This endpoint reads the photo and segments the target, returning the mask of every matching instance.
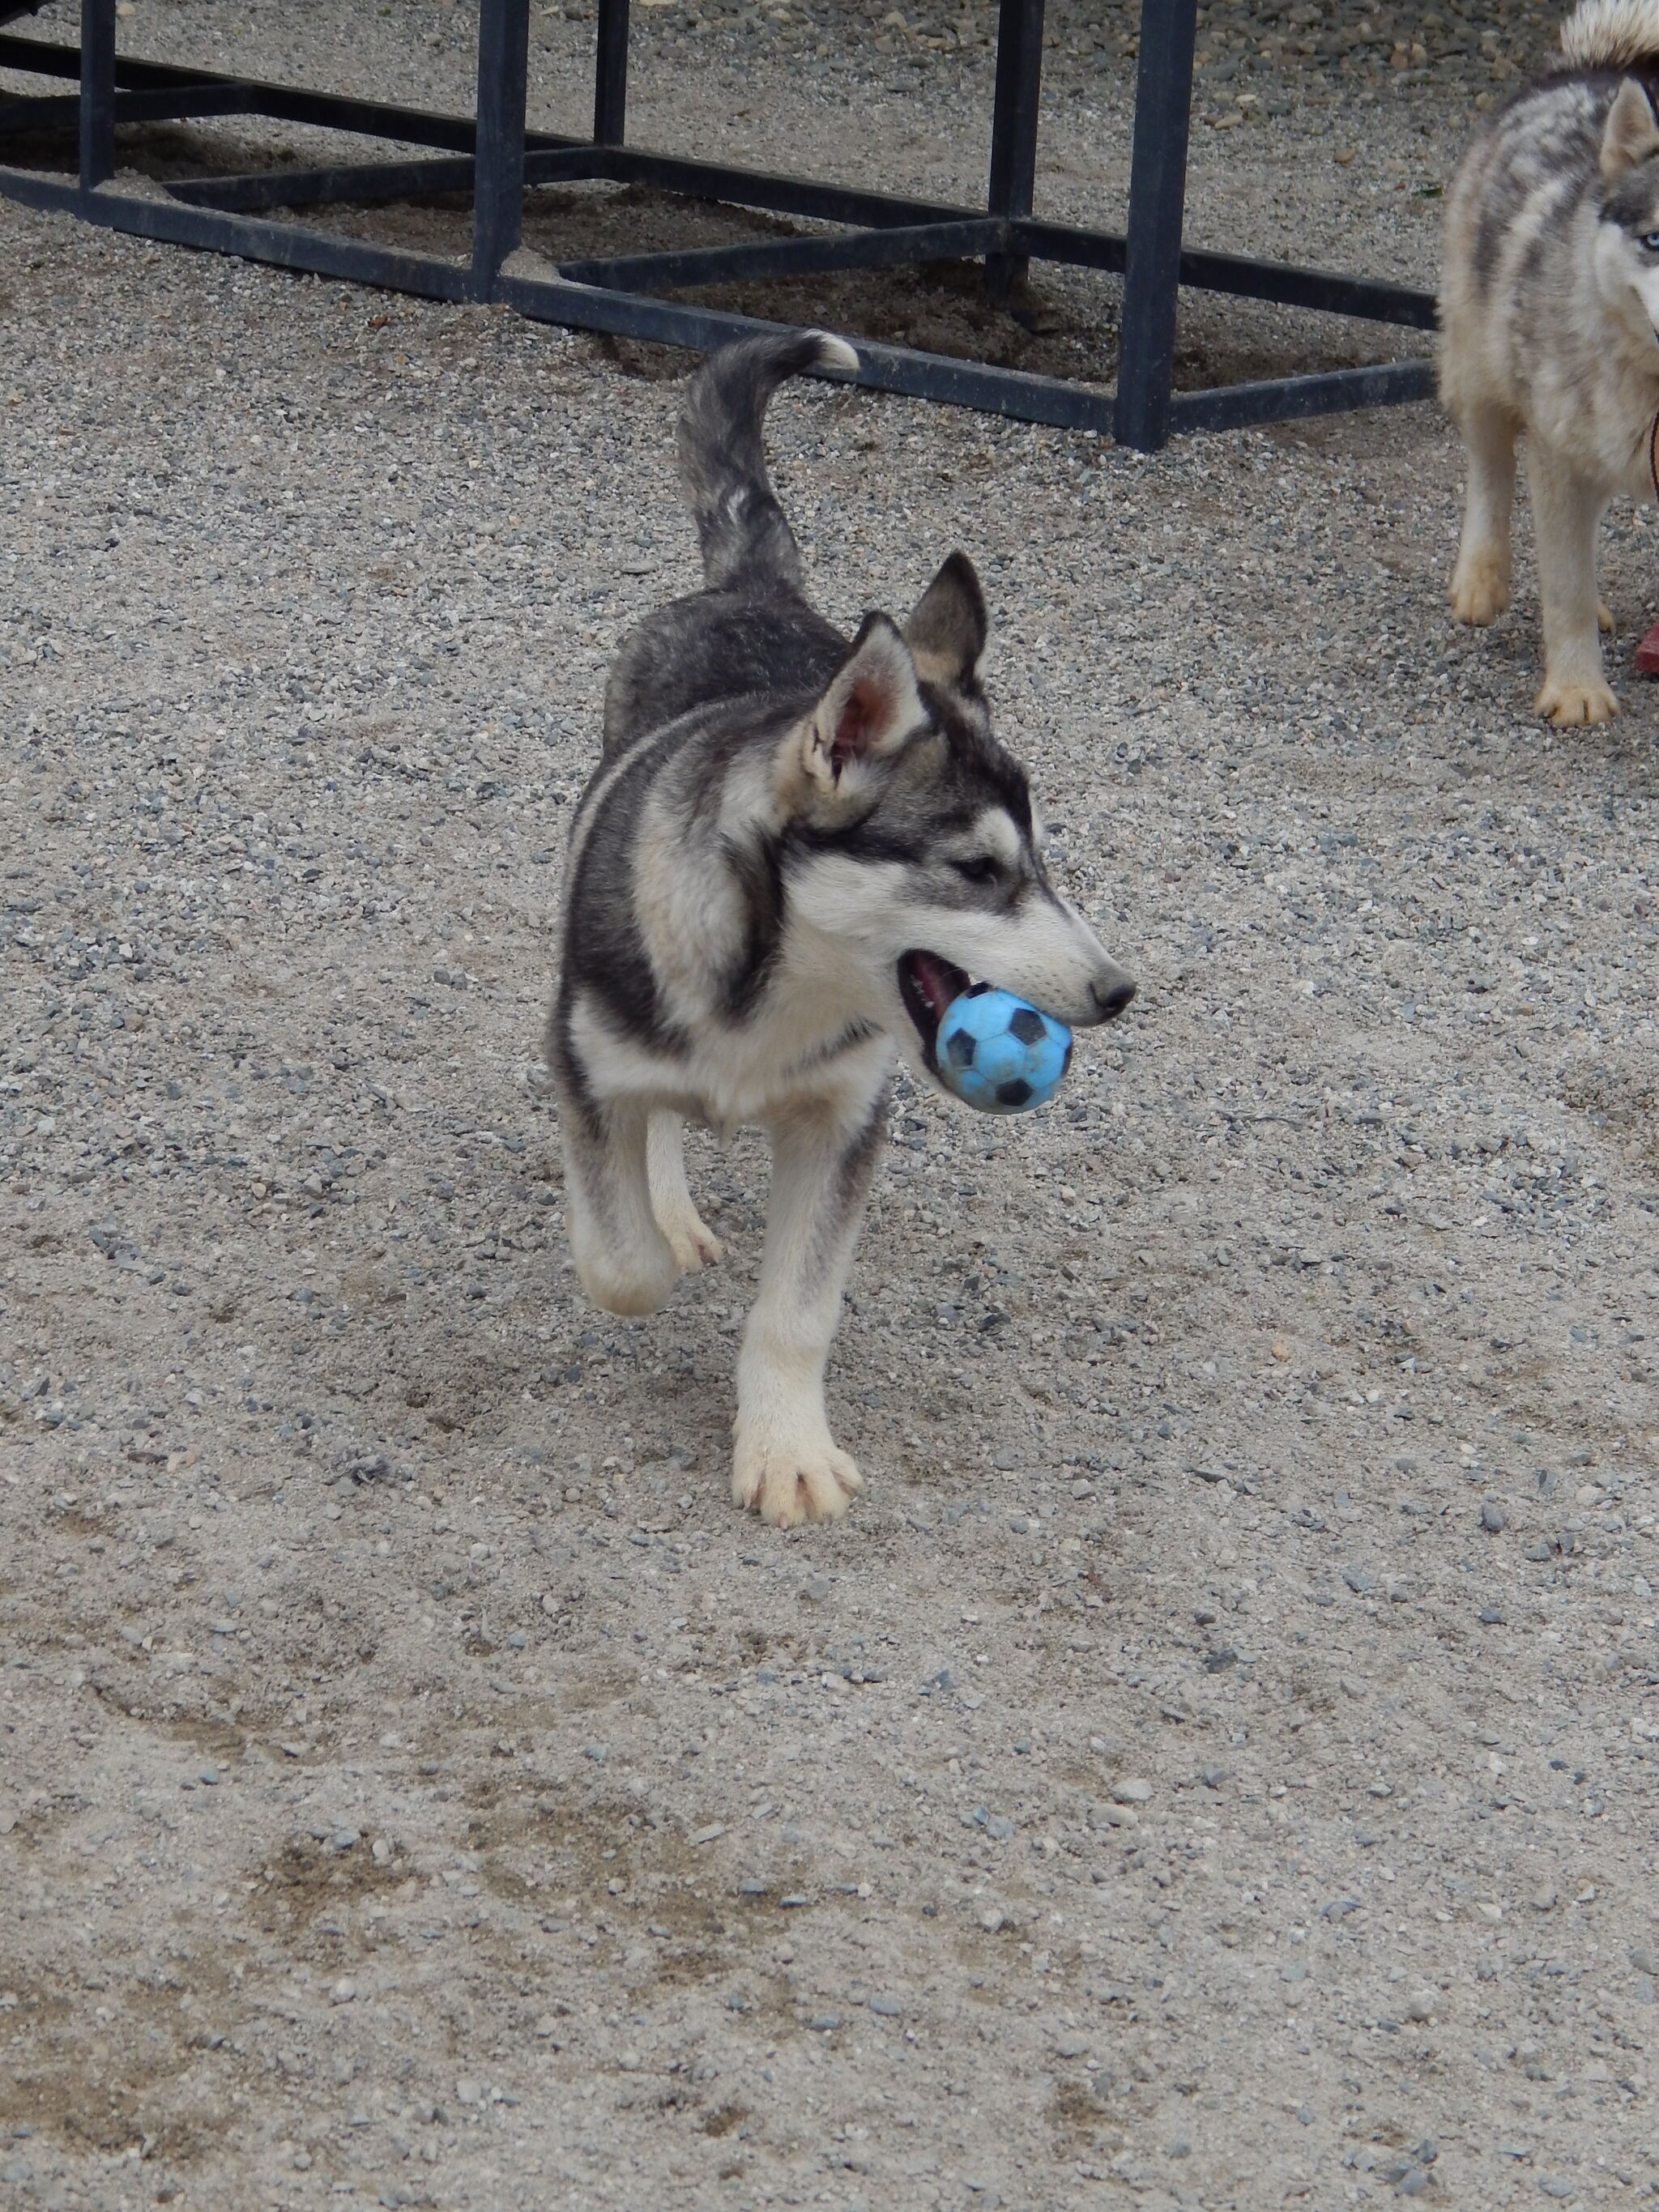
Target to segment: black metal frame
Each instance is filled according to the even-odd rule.
[[[1424,330],[1435,325],[1432,295],[1390,283],[1183,248],[1181,244],[1197,0],[1143,0],[1127,236],[1036,219],[1033,214],[1044,0],[1001,0],[987,208],[983,211],[646,151],[624,143],[629,0],[599,0],[593,137],[584,141],[526,131],[528,0],[480,0],[477,117],[470,119],[117,56],[114,0],[81,0],[81,49],[0,34],[0,65],[80,82],[76,95],[0,100],[0,137],[56,125],[79,128],[79,181],[0,165],[0,195],[151,238],[436,298],[501,302],[537,320],[707,350],[736,335],[775,325],[653,295],[697,285],[836,270],[982,258],[992,299],[1010,302],[1030,259],[1121,273],[1126,280],[1116,395],[1077,383],[859,339],[858,384],[1041,422],[1110,434],[1127,447],[1156,451],[1176,432],[1220,429],[1427,397],[1432,368],[1423,358],[1178,394],[1172,387],[1177,294],[1181,285]],[[834,234],[563,263],[551,276],[517,267],[526,187],[580,180],[634,184],[842,227]],[[430,149],[423,157],[172,183],[164,199],[112,190],[118,124],[230,113],[285,119]],[[268,216],[269,211],[470,190],[475,208],[471,263],[381,246]]]

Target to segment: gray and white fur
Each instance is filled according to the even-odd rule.
[[[1518,435],[1525,432],[1544,631],[1544,679],[1536,709],[1558,724],[1600,723],[1618,711],[1602,671],[1600,632],[1613,626],[1597,594],[1594,548],[1600,519],[1611,497],[1654,498],[1649,444],[1659,404],[1659,138],[1652,98],[1659,78],[1659,0],[1584,0],[1562,28],[1560,65],[1492,114],[1462,164],[1448,199],[1442,295],[1441,394],[1464,435],[1468,471],[1466,511],[1451,595],[1458,619],[1484,626],[1505,610],[1510,597],[1510,516]]]
[[[761,1283],[738,1356],[733,1498],[780,1527],[843,1513],[861,1477],[830,1434],[823,1372],[881,1138],[895,1048],[930,1082],[939,1016],[971,975],[1018,993],[1075,1027],[1113,1019],[1134,994],[1085,921],[1052,886],[1037,849],[1025,772],[994,738],[978,672],[986,641],[986,606],[971,564],[951,554],[903,625],[872,612],[849,641],[806,604],[799,551],[766,474],[761,430],[768,400],[790,374],[857,365],[842,341],[813,331],[744,340],[711,358],[689,385],[680,434],[682,475],[704,555],[706,587],[648,616],[619,647],[606,690],[604,757],[575,812],[565,889],[565,956],[547,1041],[561,1114],[570,1247],[585,1288],[606,1310],[636,1316],[661,1307],[678,1276],[720,1257],[686,1186],[683,1121],[767,1128],[774,1164]]]

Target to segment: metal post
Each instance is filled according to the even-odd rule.
[[[89,191],[111,179],[115,173],[115,0],[81,0],[81,33],[79,128],[79,181],[82,191]]]
[[[1196,0],[1142,0],[1138,80],[1132,162],[1121,353],[1115,413],[1115,436],[1120,444],[1140,451],[1159,450],[1168,441],[1195,34]]]
[[[598,0],[598,28],[593,137],[596,144],[620,147],[624,143],[629,30],[629,0]]]
[[[988,205],[990,214],[1007,220],[1030,216],[1033,209],[1045,0],[1000,0]],[[994,305],[1006,305],[1016,283],[1023,279],[1029,264],[1025,258],[1003,254],[987,257],[987,287]]]
[[[527,87],[528,0],[480,0],[474,186],[473,291],[478,300],[491,298],[503,262],[518,249],[521,239]]]

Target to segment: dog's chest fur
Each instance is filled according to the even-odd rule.
[[[606,756],[581,801],[573,836],[568,932],[572,1025],[596,1087],[617,1093],[646,1089],[720,1127],[769,1119],[805,1087],[821,1094],[844,1059],[849,1078],[865,1082],[868,1054],[886,1049],[847,992],[844,967],[789,899],[783,842],[769,828],[778,741],[847,653],[847,641],[802,604],[744,603],[733,594],[730,605],[684,620],[675,605],[660,611],[626,644],[606,696]]]

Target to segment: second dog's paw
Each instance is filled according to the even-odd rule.
[[[1614,634],[1616,626],[1613,616],[1605,603],[1598,603],[1597,616],[1599,629],[1602,635],[1610,636]]]
[[[734,1455],[732,1497],[741,1508],[757,1510],[763,1521],[785,1529],[807,1521],[831,1521],[842,1516],[862,1486],[862,1478],[854,1462],[827,1438],[793,1446],[782,1439],[738,1441]]]
[[[691,1273],[718,1264],[723,1254],[720,1241],[694,1210],[689,1209],[684,1215],[659,1223],[680,1273]]]
[[[1535,701],[1535,711],[1559,726],[1595,725],[1610,720],[1619,713],[1618,699],[1605,682],[1598,678],[1583,681],[1547,678]]]
[[[1507,564],[1496,556],[1489,555],[1460,562],[1455,573],[1450,593],[1455,619],[1470,626],[1486,626],[1495,621],[1510,605],[1510,581]]]

